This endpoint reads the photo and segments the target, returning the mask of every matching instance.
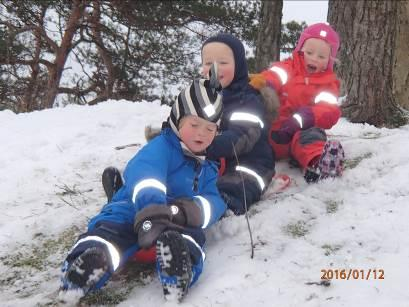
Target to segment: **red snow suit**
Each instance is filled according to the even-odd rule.
[[[294,115],[300,107],[309,107],[313,118],[308,121],[313,123],[312,126],[296,132],[289,144],[282,145],[275,143],[269,136],[269,141],[275,151],[277,159],[290,157],[295,158],[303,169],[307,167],[308,163],[316,157],[320,156],[326,140],[325,132],[321,129],[329,129],[336,124],[341,115],[341,111],[337,103],[339,93],[340,83],[333,71],[329,70],[322,72],[310,74],[305,70],[304,60],[302,52],[293,52],[292,57],[283,61],[274,63],[269,69],[261,73],[267,81],[267,83],[275,89],[280,100],[279,114],[277,119],[273,122],[269,132],[270,137],[272,131],[277,131],[285,120]]]

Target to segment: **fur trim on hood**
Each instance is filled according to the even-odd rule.
[[[261,88],[260,87],[259,91],[262,97],[262,99],[266,108],[267,113],[266,116],[267,121],[271,123],[272,122],[276,119],[278,118],[278,110],[280,106],[280,101],[278,96],[275,90],[269,86],[265,86]]]
[[[159,127],[153,127],[150,125],[146,126],[145,127],[145,131],[144,129],[145,134],[145,138],[147,142],[148,142],[161,133],[161,128]]]

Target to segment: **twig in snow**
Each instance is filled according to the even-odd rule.
[[[124,149],[130,147],[139,147],[142,145],[138,143],[133,143],[131,144],[116,146],[115,149],[118,150]]]

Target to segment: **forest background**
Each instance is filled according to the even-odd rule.
[[[293,49],[299,34],[307,23],[292,21],[282,23],[283,1],[143,1],[121,0],[30,0],[26,1],[0,0],[0,110],[7,109],[17,113],[44,109],[71,104],[93,105],[108,99],[138,101],[153,101],[159,99],[165,104],[170,104],[177,90],[190,79],[199,76],[200,46],[207,37],[221,31],[233,33],[242,39],[248,48],[250,72],[257,72]],[[343,113],[351,122],[372,124],[379,127],[397,127],[406,124],[409,104],[409,79],[407,51],[409,47],[409,1],[350,1],[329,0],[327,19],[340,34],[342,42],[336,71],[343,83]]]

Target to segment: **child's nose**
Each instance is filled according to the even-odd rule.
[[[311,59],[313,60],[313,62],[317,62],[318,60],[318,56],[314,55],[314,57],[313,55]]]
[[[200,129],[199,130],[199,135],[202,136],[205,134],[205,130],[206,129],[202,128]]]

